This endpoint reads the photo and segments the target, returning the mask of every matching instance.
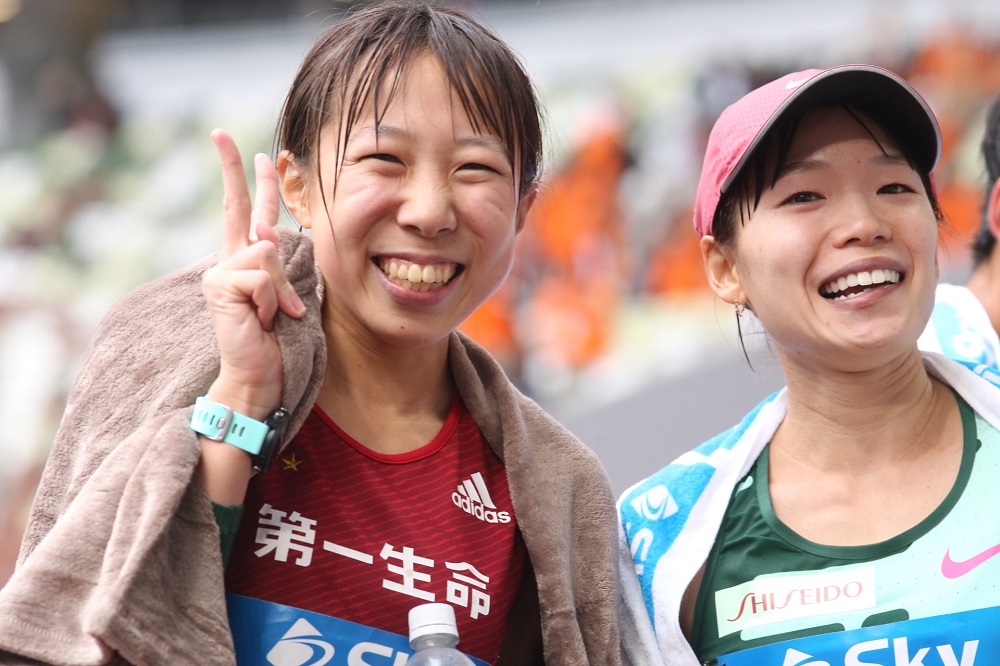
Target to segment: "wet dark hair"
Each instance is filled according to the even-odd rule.
[[[721,196],[713,218],[712,231],[715,241],[724,246],[732,246],[735,240],[737,216],[742,224],[749,220],[759,203],[765,189],[775,185],[787,162],[788,153],[801,121],[806,114],[824,106],[807,106],[778,120],[728,188]],[[893,124],[877,120],[878,116],[854,105],[842,107],[857,120],[885,153],[885,149],[875,137],[869,125],[875,121],[900,148],[906,161],[918,172],[936,219],[941,222],[944,218],[928,173],[924,173],[917,169],[912,142],[900,135]]]
[[[320,133],[331,121],[343,126],[337,137],[338,172],[343,159],[343,149],[359,116],[374,106],[376,131],[406,69],[417,57],[429,53],[439,60],[475,131],[494,134],[504,145],[520,179],[518,196],[523,198],[539,177],[542,155],[541,121],[536,92],[516,54],[495,34],[461,10],[406,0],[393,0],[366,7],[338,21],[319,37],[302,62],[284,103],[276,133],[277,149],[290,151],[300,167],[311,168],[319,151]],[[322,173],[317,172],[322,186]]]
[[[983,157],[986,169],[985,195],[983,200],[982,213],[982,223],[972,245],[973,263],[977,265],[990,257],[996,244],[996,238],[990,230],[987,215],[989,195],[1000,176],[1000,94],[991,103],[987,113],[985,131],[981,144],[981,153]]]

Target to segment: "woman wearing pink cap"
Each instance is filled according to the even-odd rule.
[[[934,304],[939,211],[930,175],[940,154],[940,131],[927,103],[897,75],[873,66],[852,65],[790,74],[751,92],[722,113],[710,136],[693,218],[710,284],[745,323],[752,316],[769,335],[788,383],[736,425],[628,490],[618,502],[626,549],[625,603],[634,626],[624,638],[633,663],[730,666],[969,665],[1000,663],[1000,520],[993,509],[1000,500],[1000,395],[997,374],[918,350],[917,342]]]

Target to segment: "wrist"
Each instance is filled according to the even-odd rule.
[[[202,437],[203,452],[210,447],[203,439],[229,445],[250,455],[250,460],[254,469],[260,472],[266,471],[279,447],[289,416],[288,411],[282,408],[274,409],[263,421],[233,409],[230,405],[203,396],[196,399],[190,422],[191,428]]]
[[[204,397],[213,402],[219,403],[230,407],[233,411],[259,421],[265,420],[281,403],[280,389],[262,388],[232,381],[220,375],[209,389]]]

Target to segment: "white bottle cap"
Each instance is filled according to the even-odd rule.
[[[427,603],[412,608],[408,613],[409,629],[409,637],[410,641],[429,634],[448,634],[458,637],[455,612],[453,606],[447,603]]]

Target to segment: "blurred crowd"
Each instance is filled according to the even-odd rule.
[[[0,418],[0,456],[0,582],[6,580],[34,485],[84,348],[107,308],[130,288],[212,251],[217,245],[221,184],[208,134],[215,122],[196,110],[169,123],[117,110],[82,69],[62,66],[35,82],[58,107],[43,119],[34,116],[0,145],[0,280]],[[517,263],[507,284],[461,328],[495,353],[521,388],[544,403],[603,389],[615,373],[639,376],[657,366],[700,353],[707,343],[702,331],[720,326],[704,278],[689,211],[707,131],[724,105],[780,72],[815,66],[816,62],[709,63],[680,82],[678,96],[688,100],[682,111],[667,117],[628,86],[600,91],[570,126],[557,129],[542,192],[520,241]],[[945,28],[900,53],[859,53],[859,58],[894,69],[914,83],[939,116],[944,136],[944,156],[935,182],[949,227],[942,236],[942,276],[958,275],[968,268],[967,246],[979,222],[981,189],[977,147],[985,102],[1000,89],[1000,42]],[[230,128],[246,153],[271,151],[271,136],[259,136],[250,124]]]
[[[549,174],[522,241],[516,271],[503,290],[465,325],[465,330],[491,347],[529,388],[544,394],[546,387],[532,383],[532,377],[549,378],[558,371],[577,375],[602,358],[612,347],[620,321],[614,314],[630,303],[680,302],[708,297],[696,235],[691,232],[691,201],[708,131],[721,110],[732,100],[784,72],[816,66],[812,61],[754,66],[735,63],[709,68],[692,76],[690,95],[695,108],[688,123],[682,150],[666,150],[657,132],[658,120],[645,118],[623,98],[597,104],[573,132],[574,137]],[[957,277],[969,268],[968,246],[979,225],[983,192],[978,149],[985,103],[1000,90],[1000,39],[987,41],[947,28],[905,53],[871,60],[899,73],[916,85],[939,116],[943,135],[943,156],[934,180],[947,222],[941,238],[942,276]],[[683,161],[681,183],[663,179],[663,152]],[[647,198],[645,205],[637,205],[637,198]]]

